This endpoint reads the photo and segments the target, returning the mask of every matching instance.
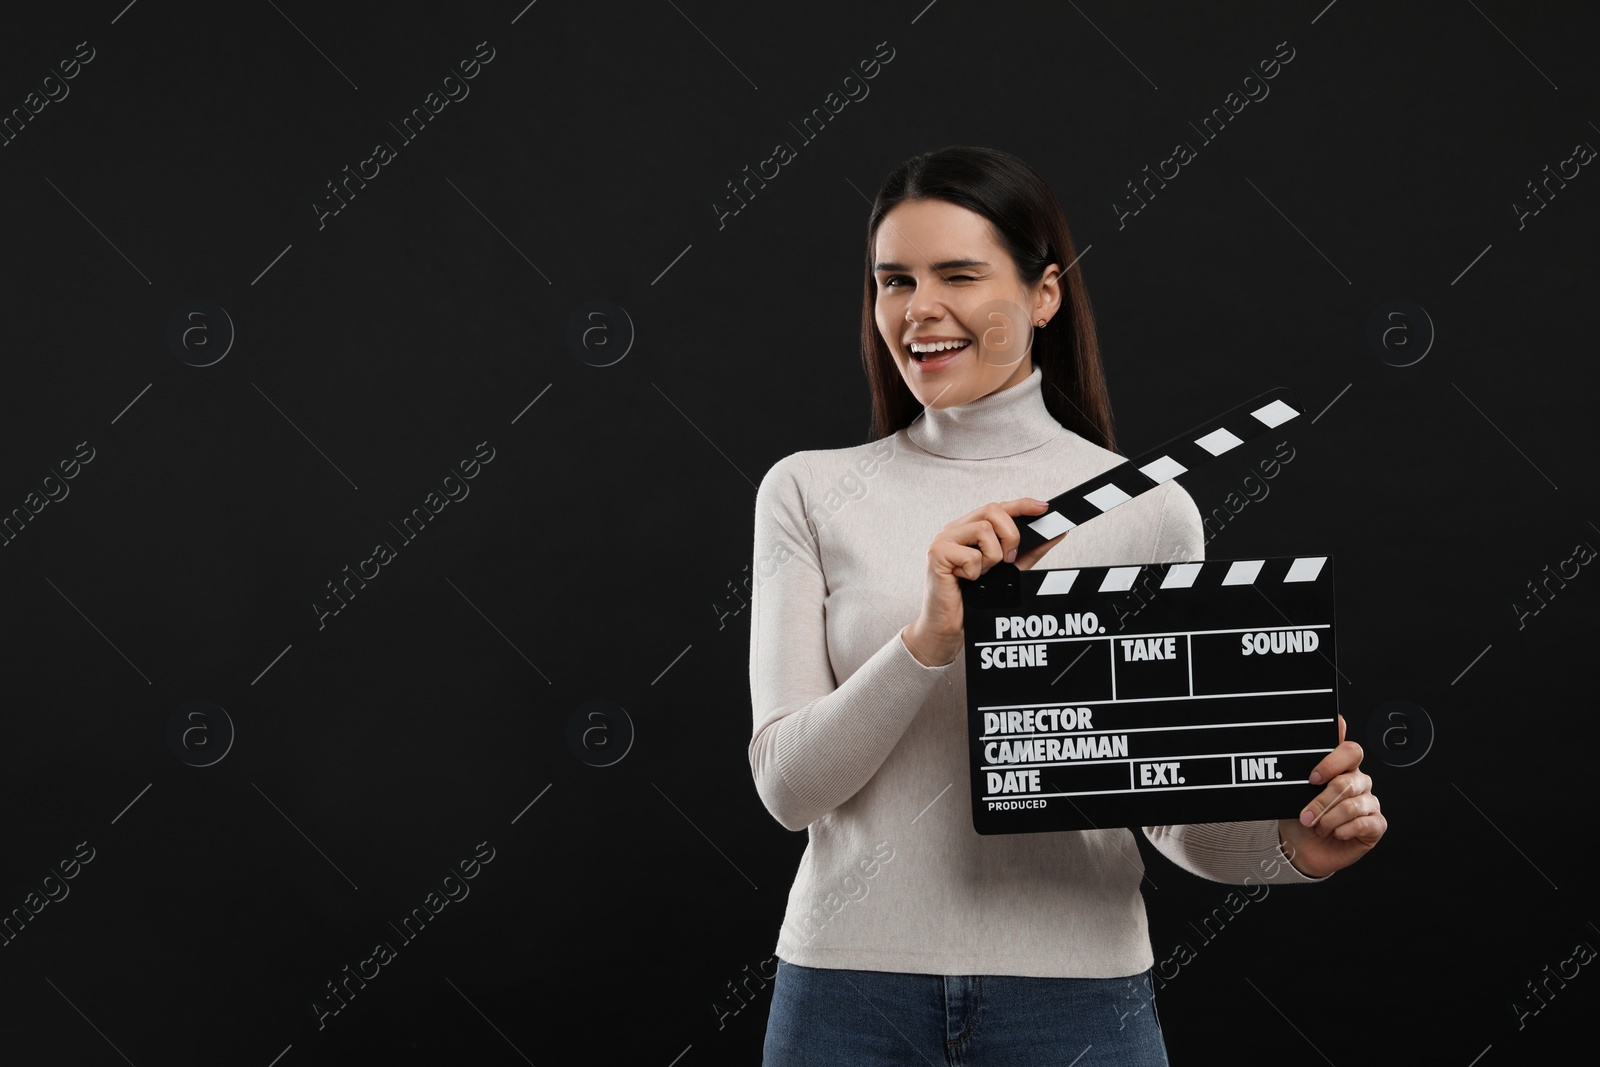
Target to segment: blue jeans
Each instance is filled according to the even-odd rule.
[[[1149,970],[1126,978],[1047,978],[991,975],[953,976],[805,967],[779,960],[765,1039],[763,1067],[1037,1067],[1166,1067],[1168,1062],[1154,1002]]]

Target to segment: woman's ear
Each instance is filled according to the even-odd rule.
[[[1042,276],[1035,289],[1034,312],[1031,321],[1036,325],[1041,318],[1051,322],[1060,309],[1062,301],[1061,271],[1058,264],[1052,263],[1046,267]]]

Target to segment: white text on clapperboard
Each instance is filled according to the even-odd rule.
[[[1095,731],[1091,707],[1044,707],[983,712],[984,760],[987,765],[1054,763],[1078,760],[1128,759],[1128,734]],[[1049,666],[1049,641],[1030,642],[1013,639],[1032,637],[1048,638],[1089,637],[1106,633],[1094,612],[1053,615],[1004,616],[995,618],[995,638],[1014,641],[980,649],[980,670]],[[1316,651],[1320,643],[1316,629],[1241,632],[1239,651],[1242,656],[1282,655]],[[1179,638],[1171,635],[1112,638],[1117,658],[1127,662],[1177,659]],[[1041,792],[1040,769],[986,770],[987,793],[992,796]],[[1184,784],[1179,762],[1146,761],[1138,764],[1139,786],[1174,786]],[[1244,781],[1282,779],[1276,756],[1245,760],[1241,768]],[[1046,806],[1044,798],[991,801],[990,809]]]

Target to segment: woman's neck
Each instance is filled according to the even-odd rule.
[[[989,459],[1014,455],[1040,446],[1064,431],[1044,404],[1042,371],[1036,366],[1028,377],[1016,384],[960,405],[941,409],[927,408],[907,427],[906,432],[912,443],[932,454],[953,459]]]

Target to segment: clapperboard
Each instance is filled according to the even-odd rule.
[[[996,834],[1291,817],[1321,789],[1306,780],[1314,765],[1338,744],[1332,560],[1327,555],[1024,571],[1003,561],[974,581],[962,580],[973,820],[977,833]],[[1051,499],[1049,512],[1020,526],[1024,552],[1218,456],[1302,413],[1287,390],[1278,389]],[[1135,590],[1142,607],[1118,629],[1117,604]]]

